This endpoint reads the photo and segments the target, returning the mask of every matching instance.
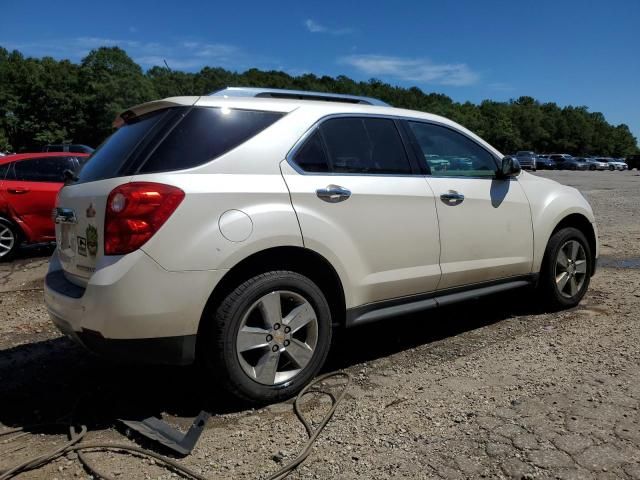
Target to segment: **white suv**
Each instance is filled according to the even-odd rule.
[[[351,327],[405,314],[528,285],[536,285],[553,308],[576,306],[587,290],[598,253],[597,232],[591,207],[577,190],[521,171],[519,165],[461,126],[437,115],[393,108],[373,99],[276,90],[228,89],[211,96],[171,98],[134,107],[119,116],[120,127],[93,155],[74,181],[60,191],[55,212],[57,244],[46,279],[45,298],[51,317],[60,330],[92,351],[108,356],[184,365],[200,358],[225,391],[252,402],[275,401],[295,394],[318,373],[327,356],[334,327]]]

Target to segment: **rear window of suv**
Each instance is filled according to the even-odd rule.
[[[138,171],[142,173],[149,173],[191,168],[205,163],[220,156],[248,140],[275,122],[282,117],[283,113],[222,108],[194,108],[186,116],[169,134]]]
[[[161,172],[191,168],[211,161],[245,142],[281,118],[284,113],[205,107],[177,107],[153,112],[137,118],[121,127],[96,150],[81,170],[79,176],[80,183],[139,173]]]

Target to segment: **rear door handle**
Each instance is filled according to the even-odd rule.
[[[443,202],[449,205],[457,205],[461,204],[464,200],[464,195],[458,192],[450,190],[449,192],[441,194],[440,197]]]
[[[351,191],[343,187],[336,185],[329,185],[325,188],[316,190],[317,197],[322,200],[329,203],[338,203],[348,199],[351,195]]]
[[[23,188],[18,189],[8,188],[7,191],[11,194],[24,194],[29,192],[31,190],[27,189],[21,189]]]

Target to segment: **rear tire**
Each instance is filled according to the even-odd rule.
[[[575,307],[582,299],[588,288],[593,267],[590,246],[584,234],[575,227],[564,228],[553,234],[548,243],[543,260],[538,286],[539,291],[545,303],[553,310]]]
[[[295,395],[318,374],[328,355],[332,333],[332,322],[330,308],[321,289],[307,277],[291,271],[271,271],[251,278],[234,289],[219,305],[210,321],[214,322],[209,338],[203,339],[203,345],[210,346],[205,354],[205,365],[226,391],[235,397],[252,404],[262,404],[282,401]]]
[[[0,261],[9,261],[14,257],[21,243],[21,233],[17,227],[11,222],[3,218],[0,218]]]

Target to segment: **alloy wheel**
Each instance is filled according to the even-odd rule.
[[[587,273],[587,261],[585,249],[577,240],[569,240],[562,245],[557,254],[555,269],[555,279],[557,288],[560,294],[566,298],[572,298],[580,292],[584,284]]]
[[[303,370],[313,357],[318,342],[318,319],[312,306],[302,295],[290,291],[281,290],[271,292],[263,296],[251,305],[241,320],[236,339],[237,356],[242,369],[252,380],[265,385],[274,385],[289,381]]]
[[[6,225],[0,224],[0,258],[10,253],[14,247],[16,240],[14,232]]]

